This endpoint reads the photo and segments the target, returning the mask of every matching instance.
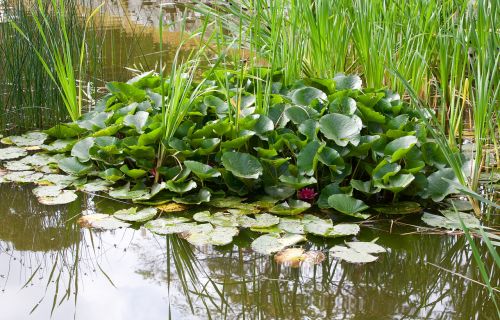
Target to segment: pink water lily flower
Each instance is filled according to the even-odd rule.
[[[315,188],[303,188],[297,192],[298,199],[303,200],[309,201],[314,199],[317,195],[317,194],[314,189]]]

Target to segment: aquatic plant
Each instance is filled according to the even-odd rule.
[[[81,116],[83,96],[81,78],[83,65],[85,54],[85,42],[87,29],[92,18],[97,14],[104,3],[94,9],[87,19],[83,31],[82,41],[79,50],[78,59],[75,59],[67,26],[66,10],[65,5],[63,0],[51,0],[49,9],[41,0],[37,0],[36,5],[37,12],[33,12],[33,21],[42,41],[42,47],[38,47],[20,27],[15,21],[10,21],[11,26],[30,44],[30,48],[34,51],[48,76],[56,85],[63,102],[70,117],[74,121]],[[56,21],[55,25],[50,22],[53,17]],[[48,57],[43,53],[48,52]]]

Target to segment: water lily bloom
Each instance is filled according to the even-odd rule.
[[[315,188],[304,188],[300,190],[299,190],[297,194],[299,199],[302,200],[313,200],[317,195],[317,194],[314,189]]]

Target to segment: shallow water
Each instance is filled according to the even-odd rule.
[[[243,232],[236,238],[235,245],[216,248],[208,247],[194,247],[176,236],[164,237],[155,235],[143,228],[100,232],[81,228],[75,223],[81,211],[87,209],[110,213],[127,205],[100,197],[81,194],[79,200],[68,205],[52,207],[41,205],[31,193],[31,188],[2,184],[0,188],[0,305],[3,319],[48,319],[52,313],[52,319],[200,319],[321,319],[495,319],[496,310],[481,286],[426,263],[431,263],[481,282],[479,273],[463,237],[448,235],[401,235],[416,229],[396,224],[392,225],[387,221],[364,226],[358,240],[370,240],[379,236],[378,243],[389,249],[388,253],[380,255],[379,261],[363,265],[354,265],[328,258],[318,266],[303,265],[299,268],[277,265],[271,257],[254,254],[249,248],[250,239],[256,234]],[[323,250],[343,240],[327,241],[312,238],[311,248]],[[499,285],[499,277],[494,277],[494,287]]]

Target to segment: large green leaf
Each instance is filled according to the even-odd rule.
[[[324,146],[324,144],[317,141],[311,141],[306,147],[301,150],[297,156],[297,164],[300,174],[303,174],[311,176],[315,174],[317,165],[318,159],[319,154]]]
[[[363,211],[369,208],[363,201],[354,198],[348,195],[342,194],[333,194],[328,199],[328,204],[336,210],[345,214],[364,219],[368,218],[370,216],[367,214],[360,214],[359,212]]]
[[[128,126],[134,128],[141,135],[149,117],[149,113],[144,111],[139,111],[132,115],[127,115],[124,119],[123,123]]]
[[[90,172],[93,168],[93,166],[91,163],[87,164],[80,162],[77,158],[73,157],[69,157],[63,159],[59,161],[58,165],[60,169],[67,173],[72,175],[81,176],[85,175]]]
[[[152,207],[147,208],[137,211],[137,207],[132,207],[127,209],[123,209],[115,212],[112,216],[118,219],[129,222],[144,222],[153,219],[157,214],[157,209]]]
[[[90,148],[94,145],[95,138],[91,137],[87,137],[75,143],[71,151],[71,156],[76,157],[79,161],[84,162],[86,162],[90,160],[90,156],[89,152]]]
[[[261,254],[268,255],[282,250],[289,246],[294,245],[307,239],[303,235],[295,234],[289,235],[285,235],[281,237],[276,235],[267,235],[267,234],[259,237],[252,242],[251,246],[252,250],[256,252]]]
[[[300,175],[296,177],[289,175],[280,175],[279,180],[285,184],[294,188],[297,190],[313,184],[317,183],[317,180],[313,177],[308,177]]]
[[[357,115],[349,116],[334,113],[323,116],[320,120],[320,131],[329,139],[333,140],[337,145],[342,146],[346,146],[349,142],[354,145],[358,145],[360,137],[360,132],[362,128],[362,121]]]
[[[385,155],[390,156],[390,162],[392,163],[397,161],[404,157],[417,142],[419,140],[414,136],[405,136],[394,140],[387,144],[384,150]]]
[[[337,89],[335,90],[346,90],[350,89],[357,90],[361,90],[362,86],[362,81],[360,77],[356,75],[351,75],[337,74],[334,78],[334,80],[336,84],[335,88]]]
[[[211,178],[215,178],[221,176],[220,172],[210,166],[196,161],[186,160],[185,162],[184,160],[184,165],[188,168],[197,176],[202,180],[205,180]]]
[[[311,204],[307,202],[299,200],[295,200],[291,199],[289,200],[278,204],[270,209],[269,208],[269,212],[281,215],[295,215],[299,214],[303,212],[311,207]]]
[[[251,155],[246,153],[234,152],[224,152],[221,158],[223,164],[225,168],[229,171],[235,176],[240,178],[251,179],[257,179],[262,175],[263,169],[258,159]]]

